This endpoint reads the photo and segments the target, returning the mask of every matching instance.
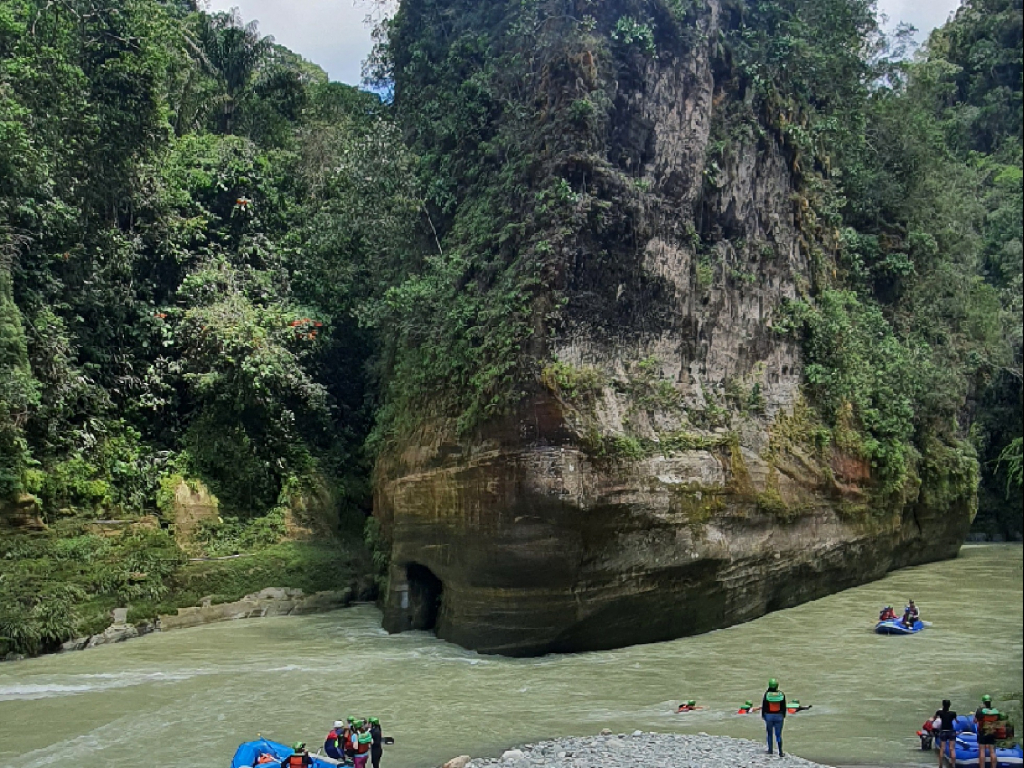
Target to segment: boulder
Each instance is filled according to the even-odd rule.
[[[472,758],[468,755],[462,755],[452,759],[443,764],[442,768],[465,768]]]

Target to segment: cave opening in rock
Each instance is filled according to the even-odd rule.
[[[416,563],[410,563],[406,568],[406,575],[409,588],[409,614],[411,621],[410,629],[417,630],[434,631],[443,596],[443,583],[430,569],[423,565]]]

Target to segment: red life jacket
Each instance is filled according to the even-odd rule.
[[[309,765],[306,761],[306,755],[296,753],[288,757],[285,765],[289,768],[304,768]]]
[[[355,749],[356,755],[362,755],[366,754],[370,751],[371,743],[362,743],[357,740],[355,745]]]
[[[766,694],[765,699],[768,714],[781,714],[784,710],[783,706],[785,698],[783,694],[773,691]],[[773,701],[772,699],[777,697],[777,700]]]

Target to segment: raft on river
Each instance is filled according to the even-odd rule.
[[[900,619],[896,618],[877,622],[875,628],[875,632],[879,634],[892,635],[904,635],[915,634],[921,631],[925,626],[924,622],[920,620],[915,621],[912,625],[908,626]]]
[[[265,765],[271,768],[279,768],[281,762],[294,753],[293,748],[262,738],[255,741],[244,743],[237,749],[231,763],[231,768],[252,768],[256,766]],[[335,768],[342,764],[332,759],[311,755],[313,768]],[[262,763],[258,762],[263,754],[272,757],[273,761]]]
[[[957,735],[955,744],[956,764],[968,768],[979,765],[979,751],[976,733],[962,732]],[[1018,743],[1011,748],[996,748],[996,755],[999,768],[1011,768],[1017,766],[1024,766],[1024,751]]]

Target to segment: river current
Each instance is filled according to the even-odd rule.
[[[593,734],[606,727],[616,731],[702,732],[760,739],[763,731],[759,717],[733,714],[746,698],[758,703],[768,677],[778,677],[786,694],[814,707],[786,721],[786,751],[830,764],[934,765],[934,758],[917,750],[916,728],[948,696],[959,711],[972,711],[983,692],[999,698],[1022,689],[1022,547],[1013,545],[965,546],[957,560],[897,571],[880,581],[731,628],[696,637],[605,652],[522,660],[481,656],[420,633],[390,636],[381,631],[379,613],[370,605],[312,617],[254,620],[158,634],[120,645],[0,665],[0,765],[20,767],[133,768],[226,767],[237,744],[260,734],[289,743],[301,739],[318,746],[335,717],[378,715],[396,743],[385,752],[386,768],[427,768],[459,754],[493,755],[512,745],[555,736]],[[873,620],[886,602],[899,608],[912,596],[933,626],[913,637],[888,637],[872,634]],[[675,715],[676,703],[693,697],[708,710]]]

